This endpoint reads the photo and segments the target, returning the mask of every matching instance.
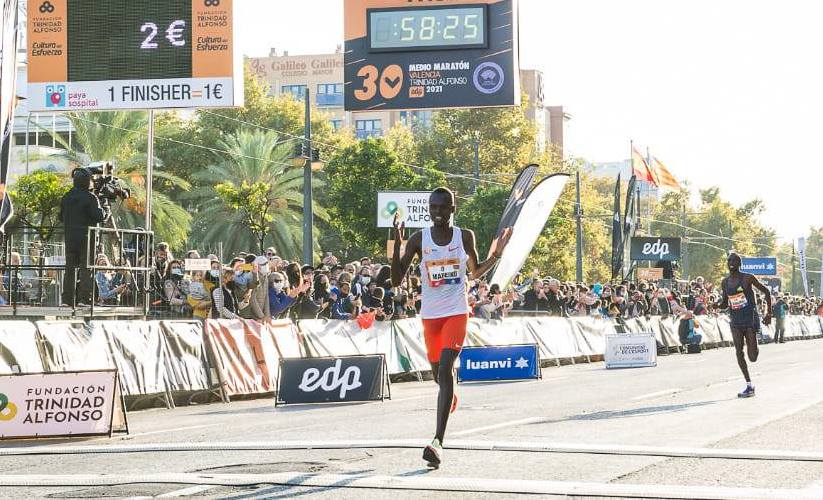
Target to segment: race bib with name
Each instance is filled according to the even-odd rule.
[[[743,292],[730,296],[729,297],[729,302],[731,310],[738,310],[742,309],[748,305],[748,302]]]
[[[461,283],[460,268],[460,260],[457,258],[446,258],[444,259],[430,260],[426,262],[426,269],[428,277],[429,286],[433,288],[439,287],[443,285],[452,285]]]

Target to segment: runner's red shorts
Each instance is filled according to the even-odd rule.
[[[424,336],[429,362],[439,362],[442,350],[449,349],[457,351],[461,350],[465,339],[468,319],[468,313],[440,318],[422,320]]]

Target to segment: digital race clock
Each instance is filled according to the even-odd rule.
[[[29,0],[27,30],[28,52],[28,101],[30,111],[41,111],[214,107],[242,106],[242,69],[233,39],[234,0]]]
[[[344,0],[344,106],[347,111],[393,110],[505,106],[519,105],[520,98],[518,24],[518,0]]]
[[[467,48],[485,48],[487,31],[486,14],[486,6],[481,6],[408,9],[369,9],[368,14],[369,48],[373,51],[381,51],[401,49],[408,50],[425,49],[429,50]]]

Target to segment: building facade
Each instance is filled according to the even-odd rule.
[[[359,139],[381,135],[397,124],[429,126],[435,111],[430,110],[345,112],[343,106],[344,59],[342,50],[339,46],[335,53],[310,55],[289,55],[288,51],[281,53],[272,48],[268,57],[246,58],[247,65],[254,74],[270,85],[273,95],[291,94],[298,99],[303,99],[306,89],[310,90],[313,103],[328,116],[334,127],[351,127]],[[562,155],[564,122],[569,119],[561,106],[544,106],[543,74],[536,70],[521,70],[521,86],[529,100],[526,110],[526,117],[535,122],[538,128],[538,140],[541,148],[552,143]]]

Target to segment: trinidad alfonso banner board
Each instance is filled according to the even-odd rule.
[[[377,192],[377,228],[392,228],[394,217],[397,213],[407,228],[423,228],[432,226],[429,211],[430,190],[423,192]]]
[[[117,427],[121,427],[125,421],[116,370],[0,376],[0,439],[71,436],[109,435]],[[121,422],[114,422],[116,415]]]

